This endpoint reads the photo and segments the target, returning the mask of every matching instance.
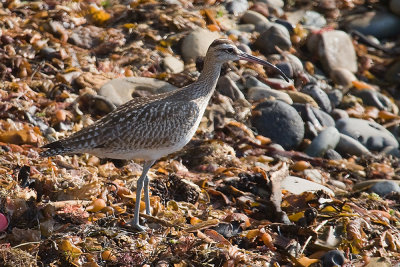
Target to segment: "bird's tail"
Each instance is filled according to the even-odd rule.
[[[66,154],[71,151],[71,149],[67,147],[66,148],[61,140],[59,140],[45,145],[40,148],[46,148],[48,149],[40,153],[40,156],[43,157],[48,157],[57,155],[61,155]]]

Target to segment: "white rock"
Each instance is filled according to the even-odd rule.
[[[279,91],[280,90],[271,89],[261,86],[257,86],[255,87],[251,87],[248,91],[247,95],[249,100],[255,101],[260,100],[264,98],[268,98],[267,99],[272,97],[278,100],[284,101],[285,102],[290,105],[294,103],[293,102],[289,95],[287,93]]]
[[[163,65],[166,71],[172,73],[179,73],[183,71],[184,69],[184,64],[182,61],[175,57],[171,56],[168,56],[163,59]]]
[[[288,176],[282,181],[281,185],[281,189],[286,190],[294,194],[300,194],[304,192],[313,191],[323,190],[323,191],[332,196],[334,196],[335,195],[333,191],[325,186],[322,185],[305,179],[293,176]]]

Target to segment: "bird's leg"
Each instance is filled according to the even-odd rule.
[[[151,166],[153,165],[154,161],[145,161],[143,166],[143,170],[141,175],[137,182],[136,197],[135,209],[134,213],[134,217],[132,221],[130,223],[132,226],[140,231],[145,231],[145,230],[139,223],[140,204],[141,200],[141,193],[147,179],[147,174]],[[148,195],[148,186],[149,185],[145,186],[145,201],[148,201],[149,196]],[[147,214],[147,209],[151,209],[150,208],[146,202],[146,212]],[[146,191],[147,191],[147,195],[146,196]],[[147,190],[146,189],[147,186]]]
[[[149,192],[149,179],[148,175],[145,176],[144,185],[144,196],[146,212],[147,215],[151,215],[150,207]],[[149,169],[154,163],[154,161],[148,164],[150,164],[150,165]]]

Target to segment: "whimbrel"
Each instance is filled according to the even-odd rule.
[[[131,225],[141,231],[145,230],[139,223],[139,214],[142,188],[144,188],[144,195],[146,214],[150,214],[149,189],[149,181],[147,174],[154,162],[162,157],[179,150],[189,142],[197,129],[210,98],[214,91],[220,72],[222,64],[228,61],[240,59],[272,67],[288,81],[287,77],[280,70],[270,63],[241,51],[230,41],[226,39],[217,39],[209,46],[204,62],[204,67],[197,81],[185,87],[170,92],[133,99],[114,110],[91,125],[79,131],[64,139],[50,143],[44,146],[47,150],[41,153],[41,156],[52,156],[62,154],[89,153],[99,157],[119,159],[139,159],[144,161],[142,174],[137,182],[135,211]]]

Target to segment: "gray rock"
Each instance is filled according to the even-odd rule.
[[[272,97],[278,100],[284,101],[286,103],[290,105],[294,103],[293,102],[289,95],[285,93],[278,90],[273,89],[269,89],[265,87],[259,86],[255,87],[251,87],[248,91],[247,96],[248,101],[249,100],[255,101],[260,100],[266,98],[268,99]]]
[[[255,30],[259,32],[262,32],[268,29],[271,25],[272,24],[266,17],[259,13],[255,11],[249,10],[247,10],[243,15],[241,18],[242,22],[246,24],[251,24],[255,25]]]
[[[237,25],[236,29],[242,32],[244,32],[251,33],[255,31],[255,25],[253,24],[240,24],[238,25]],[[268,22],[269,24],[269,21]]]
[[[326,24],[327,23],[325,18],[324,17],[324,16],[317,12],[309,10],[310,11],[306,11],[301,19],[301,22],[305,27],[317,29],[324,27]]]
[[[351,39],[346,32],[334,30],[335,31],[326,31],[321,34],[320,39],[318,43],[318,54],[324,69],[326,73],[330,74],[332,70],[336,68],[344,68],[354,73],[357,71],[357,60],[355,50]]]
[[[324,158],[331,160],[341,160],[342,158],[342,157],[337,151],[332,149],[328,149],[325,153]]]
[[[184,63],[179,59],[175,57],[171,56],[168,56],[163,59],[163,65],[164,69],[168,72],[175,73],[179,73],[183,71],[184,69]]]
[[[395,137],[386,129],[381,125],[375,122],[360,119],[352,118],[339,119],[341,120],[336,121],[336,127],[340,132],[353,138],[357,140],[366,147],[370,150],[375,151],[382,151],[385,147],[390,146],[398,147],[398,143]]]
[[[381,181],[383,182],[379,182],[375,183],[370,189],[370,193],[371,192],[375,193],[382,197],[393,192],[395,192],[399,193],[400,191],[400,186],[396,183],[392,181]]]
[[[332,108],[330,100],[327,94],[320,88],[315,84],[307,84],[307,85],[303,87],[300,91],[303,93],[310,95],[317,103],[322,110],[327,112],[331,112]]]
[[[381,110],[385,110],[390,111],[392,110],[392,105],[390,99],[384,95],[376,91],[366,89],[362,90],[354,90],[350,93],[362,99],[364,104],[370,106],[374,106]]]
[[[287,177],[283,179],[281,185],[281,189],[286,190],[294,194],[300,194],[304,192],[313,191],[317,191],[322,190],[328,194],[332,196],[334,196],[335,195],[333,191],[325,186],[322,185],[305,179],[294,176],[287,176]]]
[[[347,112],[345,110],[341,109],[333,109],[331,113],[329,114],[335,119],[333,120],[338,120],[344,118],[348,118],[349,116]]]
[[[391,11],[392,12],[397,15],[400,16],[400,0],[390,0],[389,6]]]
[[[324,254],[324,255],[322,258],[322,266],[324,267],[339,266],[343,266],[344,262],[345,264],[346,259],[344,255],[344,252],[337,250],[331,250]]]
[[[248,89],[252,87],[263,87],[271,89],[271,87],[263,83],[253,76],[250,76],[246,79],[245,88]]]
[[[327,94],[332,106],[335,107],[339,106],[342,101],[343,97],[343,94],[341,90],[335,89],[328,92],[327,93]]]
[[[399,148],[391,146],[389,146],[385,148],[381,151],[382,154],[387,155],[391,155],[395,157],[400,158],[400,152]]]
[[[227,11],[231,14],[237,15],[240,14],[244,13],[249,7],[248,1],[246,0],[227,0],[229,1],[225,2],[225,7]]]
[[[302,118],[304,122],[309,121],[313,123],[311,124],[319,124],[315,126],[319,127],[317,128],[324,127],[330,127],[335,126],[335,122],[333,118],[327,113],[317,108],[310,106],[307,107],[305,104],[303,104],[296,103],[292,105],[299,113]]]
[[[337,84],[346,87],[352,87],[352,82],[357,80],[356,76],[350,71],[348,69],[344,68],[335,68],[331,71],[330,75],[331,79]]]
[[[152,78],[138,77],[130,77],[126,78],[122,78],[114,79],[104,84],[100,89],[98,93],[110,101],[115,105],[118,106],[132,99],[132,94],[136,91],[146,91],[152,94],[167,92],[177,89],[178,88],[166,82]]]
[[[267,137],[271,138],[272,141],[281,145],[286,149],[293,149],[297,147],[303,139],[304,133],[304,125],[302,119],[293,107],[281,101],[265,101],[256,106],[252,122],[253,126],[257,129],[259,133]]]
[[[262,32],[255,42],[254,44],[256,48],[258,48],[262,53],[266,55],[272,54],[278,52],[275,46],[279,47],[282,50],[289,50],[292,45],[289,32],[285,27],[279,24],[273,23],[266,31]]]
[[[229,76],[226,75],[219,78],[217,84],[217,91],[222,94],[229,97],[230,98],[234,101],[238,100],[239,99],[245,99],[245,97],[236,84]]]
[[[354,155],[356,156],[369,155],[370,151],[362,144],[360,142],[349,136],[341,133],[339,142],[336,147],[335,150],[339,152],[342,156],[350,156]]]
[[[313,157],[320,157],[324,155],[326,151],[330,149],[334,149],[338,143],[340,138],[340,135],[337,129],[333,127],[329,127],[320,132],[319,134],[306,149],[305,153]]]
[[[182,53],[183,57],[186,62],[193,60],[200,56],[205,56],[209,46],[215,39],[219,38],[219,34],[205,29],[200,28],[195,30],[185,37],[182,44]]]
[[[400,35],[400,17],[388,12],[380,11],[371,11],[369,12],[365,12],[358,14],[351,15],[345,18],[343,25],[346,29],[351,30],[356,30],[366,35],[370,35],[374,36],[379,39],[384,38],[394,37]]]
[[[282,62],[275,65],[275,66],[281,70],[287,77],[292,78],[294,77],[294,71],[292,65],[288,62]]]

